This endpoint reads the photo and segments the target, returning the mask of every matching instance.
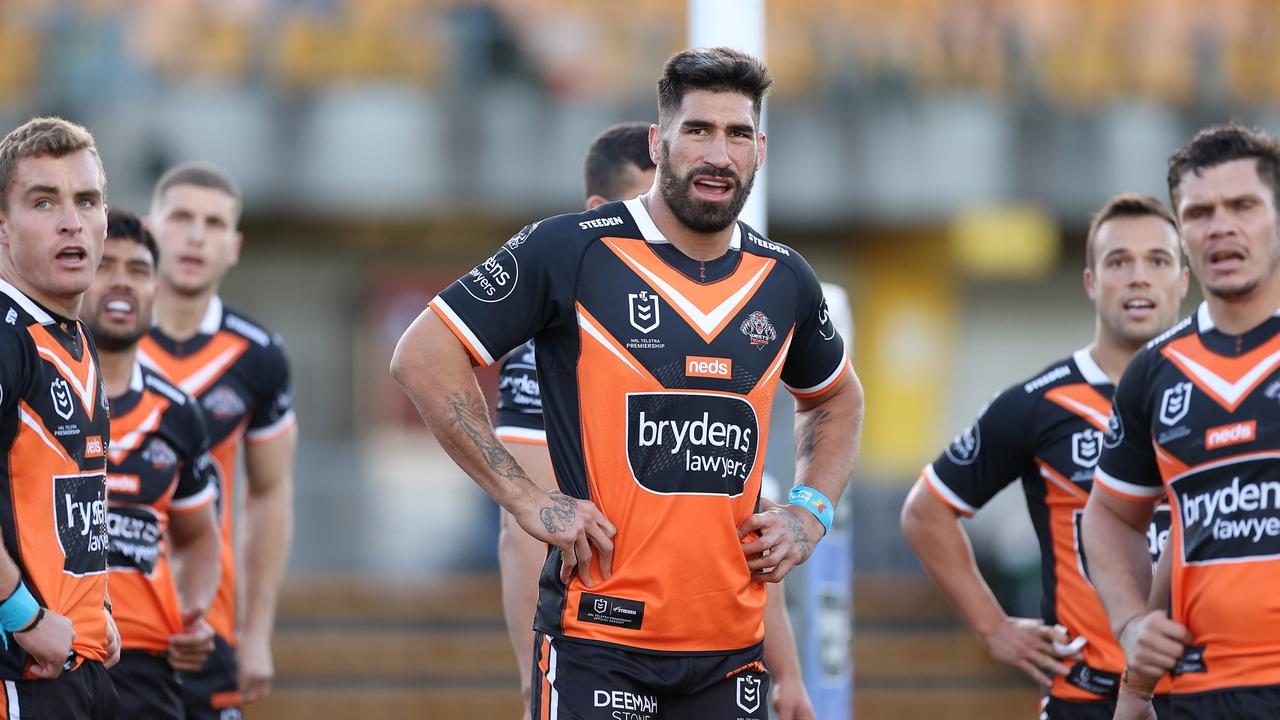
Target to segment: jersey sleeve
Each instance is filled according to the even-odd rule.
[[[1151,438],[1150,412],[1146,401],[1149,352],[1145,350],[1130,363],[1116,388],[1107,430],[1104,435],[1102,452],[1095,470],[1095,480],[1103,489],[1126,499],[1142,502],[1155,502],[1163,493],[1163,484]]]
[[[546,439],[533,343],[529,342],[504,358],[499,375],[499,394],[497,410],[496,434],[501,441],[546,445]]]
[[[511,350],[553,324],[572,317],[573,308],[571,298],[576,261],[567,255],[573,252],[563,229],[554,219],[527,226],[504,244],[489,258],[446,288],[429,304],[466,348],[477,364],[487,367]]]
[[[815,397],[835,386],[850,366],[844,342],[837,331],[831,317],[819,282],[811,267],[801,258],[795,268],[798,281],[798,315],[791,346],[780,376],[788,390],[798,397]]]
[[[290,371],[282,340],[277,336],[273,336],[271,343],[262,351],[258,377],[261,384],[256,388],[255,406],[244,437],[251,442],[259,442],[269,440],[290,427],[295,421],[292,403],[293,394]]]
[[[0,331],[0,417],[6,417],[15,410],[19,399],[23,394],[27,369],[26,353],[21,339],[16,332]]]
[[[183,407],[184,412],[183,423],[188,431],[187,445],[183,450],[179,475],[170,506],[171,510],[177,512],[191,511],[204,506],[213,500],[218,488],[217,466],[210,455],[209,438],[203,415],[194,399],[190,399]]]
[[[1002,489],[1018,478],[1026,466],[1031,453],[1034,413],[1038,396],[1026,393],[1020,385],[999,393],[981,412],[975,422],[960,432],[947,447],[923,472],[923,479],[931,492],[956,511],[967,516],[973,514]]]

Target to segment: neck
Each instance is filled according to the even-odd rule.
[[[719,258],[728,250],[736,225],[736,221],[724,230],[713,233],[700,233],[692,230],[676,217],[674,213],[664,200],[656,182],[654,187],[640,197],[655,225],[667,240],[681,252],[694,260],[707,261]]]
[[[132,378],[133,370],[136,360],[137,344],[133,343],[125,349],[118,351],[99,351],[99,364],[106,391],[109,398],[117,398],[122,396],[128,391]]]
[[[176,340],[184,340],[196,335],[212,300],[216,293],[216,289],[212,289],[195,294],[180,293],[162,283],[158,288],[154,308],[155,323],[165,335]]]
[[[78,294],[69,299],[55,296],[41,291],[27,283],[8,263],[0,263],[0,278],[12,285],[25,295],[57,314],[73,320],[78,318],[82,300],[84,294]]]
[[[1246,297],[1230,299],[1219,298],[1202,288],[1210,315],[1217,329],[1228,335],[1240,335],[1262,324],[1280,308],[1280,271],[1272,273],[1265,282]]]
[[[1114,336],[1103,328],[1100,319],[1096,323],[1094,341],[1089,348],[1090,355],[1100,368],[1114,384],[1118,383],[1125,369],[1132,358],[1143,346],[1145,342],[1134,343]]]

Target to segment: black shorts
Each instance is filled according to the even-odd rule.
[[[1172,695],[1171,700],[1174,720],[1274,720],[1280,717],[1280,686],[1267,686],[1226,689],[1193,694]]]
[[[1071,701],[1051,697],[1047,697],[1040,716],[1041,720],[1112,720],[1115,708],[1115,700],[1085,701]],[[1152,704],[1159,720],[1169,720],[1173,717],[1167,694],[1153,698]]]
[[[102,664],[97,662],[85,661],[75,670],[52,680],[4,680],[4,691],[0,695],[0,718],[56,718],[60,720],[117,720],[117,696],[116,691]]]
[[[160,720],[184,720],[184,711],[180,686],[177,674],[170,664],[166,656],[141,650],[122,650],[120,662],[107,671],[119,697],[118,719],[125,720],[140,718]]]
[[[702,655],[663,655],[630,651],[550,636],[536,632],[530,716],[539,720],[767,720],[770,677],[763,661],[763,645],[728,654]]]
[[[179,674],[187,720],[241,720],[241,712],[235,649],[220,636],[215,636],[215,648],[199,671],[194,673],[184,672]]]

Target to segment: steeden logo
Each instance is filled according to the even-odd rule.
[[[1216,427],[1206,430],[1205,439],[1205,450],[1212,450],[1232,445],[1254,441],[1257,436],[1257,420],[1251,420]]]
[[[690,377],[697,377],[717,379],[730,379],[732,375],[732,359],[726,358],[691,356],[685,356],[685,376]]]

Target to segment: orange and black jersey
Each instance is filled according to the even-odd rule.
[[[1038,375],[997,395],[970,427],[961,432],[938,458],[923,470],[923,478],[930,491],[957,512],[970,516],[1007,485],[1020,478],[1028,510],[1041,548],[1042,614],[1046,623],[1064,625],[1070,636],[1085,635],[1084,659],[1066,676],[1056,676],[1050,694],[1063,700],[1088,701],[1114,696],[1125,663],[1122,650],[1112,637],[1106,614],[1087,577],[1087,563],[1080,539],[1081,520],[1091,487],[1094,469],[1101,450],[1114,387],[1085,348],[1048,367]],[[1149,548],[1155,563],[1168,526],[1168,512],[1159,513],[1149,529]]]
[[[165,652],[170,636],[182,631],[181,610],[169,563],[166,535],[170,515],[197,510],[212,502],[217,490],[217,479],[202,415],[194,400],[150,368],[135,364],[129,388],[123,395],[111,399],[112,434],[108,459],[108,561],[113,609],[123,648]]]
[[[729,250],[715,261],[699,262],[684,256],[661,235],[639,200],[606,204],[582,214],[560,216],[526,227],[489,259],[442,292],[430,306],[484,366],[532,337],[549,449],[558,484],[567,495],[591,499],[617,527],[613,576],[588,591],[576,577],[567,588],[558,581],[559,553],[553,550],[543,571],[536,625],[544,632],[649,651],[688,653],[732,651],[760,643],[765,595],[763,585],[751,579],[736,528],[756,509],[771,405],[779,378],[797,395],[817,396],[836,386],[848,367],[843,342],[828,319],[821,289],[812,269],[794,250],[768,241],[744,224],[736,224]]]
[[[537,376],[534,342],[529,341],[507,355],[501,364],[499,376],[499,394],[495,430],[498,437],[504,442],[546,445],[546,436],[542,410],[541,394]]]
[[[270,440],[294,425],[289,367],[281,340],[239,313],[224,308],[220,299],[214,296],[195,336],[185,340],[174,340],[156,328],[141,342],[139,354],[144,363],[154,366],[184,392],[195,397],[203,413],[219,483],[216,499],[223,544],[221,576],[218,593],[207,617],[214,629],[231,643],[235,638],[235,540],[231,506],[235,497],[235,475],[237,456],[242,437],[249,442]]]
[[[106,637],[104,602],[106,590],[107,530],[106,454],[110,437],[108,404],[92,340],[80,322],[55,315],[6,282],[0,281],[0,436],[0,527],[6,548],[38,603],[69,618],[77,633],[72,647],[81,659],[103,661]],[[24,650],[9,636],[0,651],[0,679],[22,680],[28,659]]]
[[[1132,362],[1120,382],[1096,477],[1101,488],[1130,500],[1153,502],[1167,496],[1173,517],[1169,548],[1172,553],[1172,616],[1191,630],[1194,644],[1173,672],[1173,693],[1180,694],[1245,686],[1280,685],[1280,493],[1280,317],[1273,317],[1241,336],[1228,335],[1217,330],[1204,303],[1197,312],[1148,345]]]

